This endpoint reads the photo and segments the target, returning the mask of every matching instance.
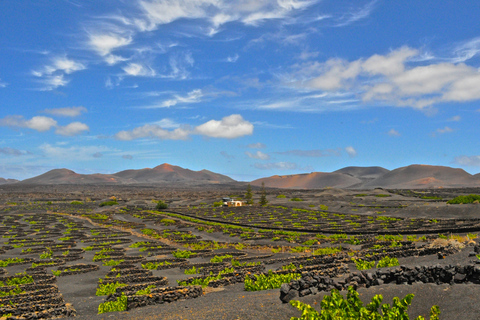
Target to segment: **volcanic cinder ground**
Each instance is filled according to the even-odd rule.
[[[245,186],[225,187],[206,186],[194,188],[72,185],[66,186],[9,186],[1,187],[0,196],[2,261],[12,258],[25,258],[29,263],[5,266],[6,277],[22,272],[51,275],[53,271],[81,264],[94,266],[93,271],[54,277],[53,283],[57,286],[64,305],[68,304],[76,310],[76,319],[286,319],[300,316],[300,312],[280,299],[280,289],[246,292],[243,283],[204,288],[202,295],[196,298],[130,309],[126,311],[97,314],[98,306],[108,298],[95,295],[101,279],[107,280],[118,272],[121,280],[129,284],[127,274],[136,274],[137,284],[142,283],[139,275],[146,276],[146,282],[166,278],[169,284],[156,286],[177,287],[177,280],[182,281],[201,274],[186,275],[183,271],[199,264],[218,270],[223,269],[209,262],[215,256],[232,255],[240,261],[257,262],[266,271],[275,271],[293,263],[299,268],[297,272],[308,272],[299,262],[320,256],[312,254],[319,248],[343,248],[331,256],[333,265],[346,267],[347,274],[358,271],[351,257],[366,258],[376,245],[393,256],[401,256],[402,247],[392,248],[389,236],[395,235],[404,248],[437,248],[439,253],[447,247],[453,250],[445,254],[400,257],[398,262],[403,266],[460,265],[476,265],[479,260],[474,254],[475,235],[480,232],[480,204],[449,205],[446,201],[462,194],[479,194],[480,190],[472,188],[407,190],[370,189],[366,190],[323,189],[305,190],[267,189],[268,207],[256,205],[239,208],[212,208],[213,203],[225,196],[244,198]],[[396,296],[403,298],[408,293],[416,294],[408,311],[412,319],[419,315],[427,317],[431,306],[439,305],[442,319],[480,319],[480,307],[477,302],[480,291],[480,286],[474,283],[448,284],[414,283],[410,285],[387,284],[357,289],[365,304],[376,294],[382,294],[387,304]],[[147,271],[141,267],[148,262],[174,258],[171,252],[180,249],[198,253],[185,260],[181,267]],[[296,298],[320,310],[320,301],[327,292]],[[106,260],[133,261],[122,271],[112,271],[113,266],[104,266]],[[105,259],[94,258],[101,247],[114,249],[115,254]],[[164,200],[170,205],[164,214],[155,211],[155,203],[151,200]],[[345,233],[356,236],[360,243],[350,242],[331,235]],[[53,258],[40,259],[47,247],[53,248]],[[33,263],[59,262],[49,266],[31,269]],[[112,206],[99,206],[114,197],[119,204]],[[254,187],[254,203],[260,199],[261,190]],[[324,266],[318,265],[310,272],[324,272]],[[231,258],[226,258],[224,267],[231,267]],[[141,242],[150,242],[147,246],[131,246]],[[296,234],[276,232],[281,230],[296,231]],[[194,247],[200,240],[205,250]],[[377,237],[387,234],[387,240]]]

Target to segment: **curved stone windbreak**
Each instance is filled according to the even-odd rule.
[[[383,268],[375,270],[366,270],[358,272],[354,272],[343,278],[333,278],[329,276],[322,276],[315,272],[303,274],[301,279],[297,280],[293,280],[288,284],[283,284],[280,291],[280,300],[285,303],[295,298],[317,293],[320,291],[330,291],[331,289],[346,290],[349,286],[353,286],[354,288],[375,286],[385,284],[401,284],[424,283],[446,284],[463,283],[469,283],[480,284],[480,266],[470,264],[465,265],[448,265],[422,266],[408,267],[404,266],[389,268]]]

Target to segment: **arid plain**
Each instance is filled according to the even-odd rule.
[[[344,293],[347,286],[354,286],[366,305],[375,294],[382,294],[387,304],[396,296],[402,298],[409,293],[416,294],[408,311],[412,319],[421,314],[427,318],[432,305],[439,305],[442,319],[451,319],[461,314],[463,319],[475,319],[480,312],[475,296],[480,295],[477,234],[480,230],[480,208],[479,204],[446,204],[458,195],[479,194],[480,190],[474,188],[406,189],[381,189],[351,190],[331,188],[295,190],[253,187],[252,194],[253,205],[231,208],[218,205],[225,196],[246,200],[246,184],[177,187],[169,186],[34,185],[13,184],[1,186],[2,250],[2,314],[5,319],[67,317],[82,319],[288,319],[301,316],[301,312],[286,302],[297,299],[320,310],[321,299],[336,287]],[[247,284],[261,275],[283,276],[279,282],[291,283],[280,288],[254,291]],[[378,262],[386,257],[398,259],[399,266],[378,267]],[[125,311],[111,311],[106,306],[124,300]],[[360,271],[359,262],[373,262],[373,267]],[[269,205],[259,206],[262,193],[266,196]],[[158,200],[167,203],[169,208],[158,210]],[[262,284],[268,287],[269,279]]]

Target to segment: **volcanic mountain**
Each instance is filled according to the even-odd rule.
[[[10,179],[0,178],[0,185],[9,184],[16,183],[20,181],[15,179]]]
[[[357,185],[363,182],[359,179],[346,174],[338,173],[333,173],[313,172],[309,174],[302,174],[282,176],[275,175],[271,177],[254,180],[251,184],[255,186],[260,186],[264,182],[266,187],[302,189],[310,189],[330,187],[343,188],[347,188],[353,185]]]
[[[209,183],[228,183],[236,181],[226,176],[205,170],[195,171],[167,164],[163,164],[152,169],[148,168],[136,170],[127,170],[112,174],[79,174],[67,169],[55,169],[33,178],[27,179],[19,182],[23,184],[136,184],[140,185],[145,184],[155,184],[170,183],[174,182],[179,183],[192,183],[196,184]]]
[[[165,163],[152,169],[149,168],[137,170],[126,170],[113,174],[116,178],[120,179],[126,183],[132,183],[136,184],[143,183],[147,184],[159,182],[159,181],[166,182],[187,182],[198,181],[216,183],[223,183],[236,182],[227,176],[219,174],[206,170],[194,171]]]
[[[380,167],[349,167],[338,170],[332,173],[315,172],[308,174],[302,174],[282,176],[273,176],[252,181],[251,185],[261,185],[263,181],[267,187],[306,189],[324,188],[327,187],[361,189],[372,189],[378,187],[384,188],[401,189],[429,188],[440,187],[480,187],[480,175],[474,176],[464,171],[465,170],[441,166],[419,165],[411,165],[390,171]]]
[[[398,168],[387,173],[376,179],[364,184],[366,188],[384,187],[401,189],[402,188],[423,188],[446,187],[471,187],[480,186],[480,179],[468,173],[462,169],[454,168],[443,166],[419,165],[411,165],[404,167]]]

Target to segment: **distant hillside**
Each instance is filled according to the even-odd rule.
[[[480,187],[480,175],[473,176],[461,169],[457,169],[441,166],[417,165],[411,165],[390,171],[380,167],[349,167],[338,170],[332,173],[328,173],[316,172],[308,174],[302,174],[283,176],[273,176],[252,181],[251,185],[261,185],[263,181],[267,187],[303,189],[310,189],[330,187],[339,188],[366,189],[372,189],[378,187],[384,188],[401,189],[429,188],[440,187]]]
[[[480,186],[480,179],[473,176],[462,169],[458,169],[444,166],[418,165],[411,165],[393,170],[374,180],[367,183],[364,186],[368,188],[382,187],[395,188],[422,188],[445,187],[455,187]]]
[[[185,182],[200,181],[218,183],[225,183],[234,182],[236,181],[227,176],[215,173],[207,170],[195,171],[168,164],[163,164],[152,169],[149,168],[137,170],[129,170],[123,171],[113,174],[116,178],[120,179],[126,183],[132,183],[139,184],[143,183],[147,184],[159,182],[159,181],[166,182],[179,182],[183,181]]]
[[[346,167],[333,172],[338,173],[340,173],[350,175],[357,178],[361,179],[370,180],[376,179],[389,172],[389,170],[382,167],[375,166],[371,167],[361,167],[349,166],[351,167]]]
[[[330,187],[345,188],[362,183],[362,180],[359,179],[346,174],[336,173],[330,173],[315,172],[308,174],[302,174],[283,176],[278,176],[278,175],[267,178],[263,178],[252,181],[251,185],[260,186],[264,182],[266,187],[268,187],[302,189],[310,189]]]
[[[67,169],[55,169],[33,178],[27,179],[20,182],[22,184],[109,184],[146,184],[181,183],[230,183],[236,181],[224,175],[211,172],[207,170],[195,171],[167,164],[163,164],[152,169],[148,168],[136,170],[127,170],[112,174],[79,174]]]
[[[0,185],[9,184],[16,183],[20,181],[15,179],[10,179],[0,178]]]

